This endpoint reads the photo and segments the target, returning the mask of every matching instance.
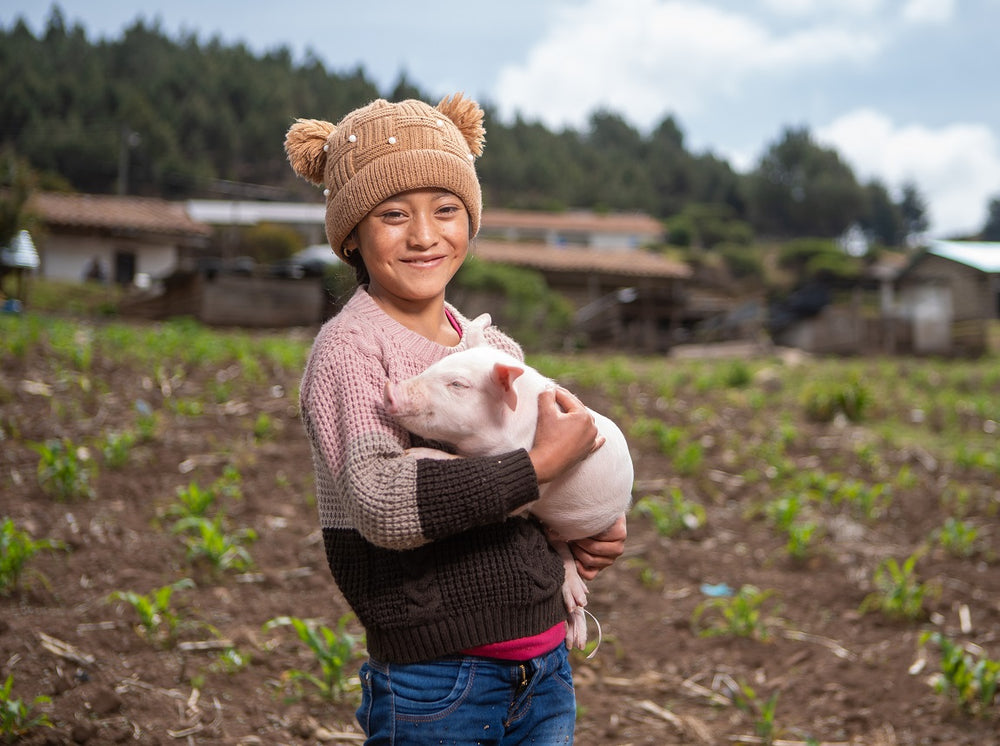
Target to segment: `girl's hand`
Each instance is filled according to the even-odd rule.
[[[614,525],[600,534],[586,539],[570,542],[569,546],[574,556],[579,574],[586,580],[591,580],[595,578],[600,570],[607,568],[623,553],[627,532],[626,518],[623,514]]]
[[[538,418],[534,443],[529,453],[539,484],[551,481],[601,447],[605,438],[600,435],[592,414],[575,396],[562,387],[543,391],[538,398]]]

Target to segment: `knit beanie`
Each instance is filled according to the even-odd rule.
[[[463,201],[469,214],[472,236],[478,232],[481,215],[482,196],[473,161],[482,153],[485,137],[483,123],[484,113],[476,102],[456,94],[443,100],[435,107],[413,99],[395,103],[379,99],[349,113],[337,124],[319,120],[298,119],[286,133],[285,150],[293,170],[310,183],[325,187],[326,205],[325,221],[327,238],[336,254],[344,260],[343,243],[354,228],[375,206],[394,195],[411,189],[436,187],[451,191]]]

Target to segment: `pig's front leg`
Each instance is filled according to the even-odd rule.
[[[550,537],[550,542],[562,559],[565,573],[565,577],[562,589],[562,593],[567,612],[567,628],[566,643],[568,647],[584,649],[587,641],[586,617],[584,608],[587,604],[588,589],[577,569],[575,560],[567,542],[563,541],[553,541]]]
[[[460,456],[436,449],[425,447],[412,447],[405,450],[405,454],[418,459],[423,459],[446,460],[460,458]]]

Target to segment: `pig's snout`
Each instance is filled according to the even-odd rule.
[[[397,415],[400,411],[401,388],[397,385],[390,381],[386,381],[384,388],[384,395],[383,400],[385,411],[391,415]]]
[[[387,381],[384,387],[383,404],[385,411],[390,415],[398,418],[403,417],[411,417],[417,414],[422,408],[420,402],[424,400],[416,390],[406,382],[395,382]]]

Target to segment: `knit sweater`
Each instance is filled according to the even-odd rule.
[[[481,645],[539,634],[566,618],[560,590],[564,577],[561,562],[534,521],[509,514],[538,497],[538,484],[530,459],[524,449],[493,457],[444,460],[417,459],[404,453],[412,438],[385,413],[382,406],[384,384],[417,375],[440,358],[466,347],[465,339],[453,349],[432,342],[389,317],[360,287],[337,316],[326,322],[315,339],[300,388],[301,411],[313,454],[319,515],[328,563],[336,583],[365,629],[369,654],[379,661],[404,663],[431,659]],[[519,346],[492,326],[486,330],[488,343],[521,357]],[[470,322],[449,304],[448,309],[465,331]]]

